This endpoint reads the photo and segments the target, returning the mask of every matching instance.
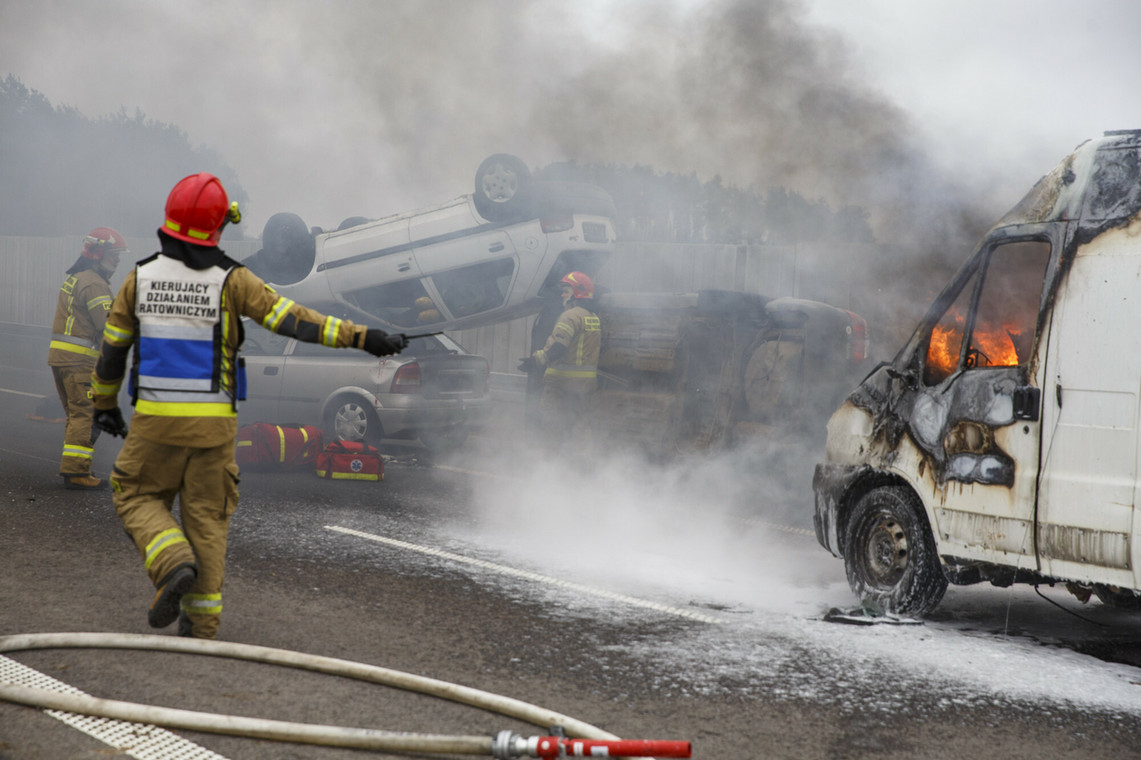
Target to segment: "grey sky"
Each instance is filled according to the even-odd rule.
[[[99,2],[41,1],[0,6],[0,75],[12,74],[57,104],[72,105],[89,117],[140,109],[150,118],[177,125],[196,143],[212,146],[236,170],[251,199],[245,214],[253,236],[274,211],[295,211],[311,224],[329,227],[351,215],[382,216],[468,192],[477,163],[492,152],[513,152],[534,167],[562,159],[652,166],[762,188],[781,183],[812,197],[878,207],[877,216],[914,200],[916,187],[929,188],[929,161],[951,173],[948,181],[1001,213],[1079,141],[1108,129],[1141,126],[1141,100],[1132,95],[1141,49],[1135,42],[1141,7],[1129,0],[1078,2],[769,0],[642,2],[384,0],[197,2],[106,0]],[[937,208],[948,189],[941,186],[923,203]]]

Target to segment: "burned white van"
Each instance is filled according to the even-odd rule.
[[[583,183],[533,180],[525,163],[510,154],[496,154],[483,161],[476,171],[474,192],[439,205],[377,219],[347,217],[334,232],[309,228],[295,213],[274,214],[263,231],[262,249],[243,262],[282,294],[320,310],[404,332],[466,328],[503,321],[538,311],[543,293],[554,288],[564,275],[575,269],[594,276],[613,251],[615,203],[602,188]]]
[[[948,584],[1063,584],[1085,602],[1092,595],[1112,606],[1141,609],[1141,521],[1137,521],[1141,350],[1141,132],[1115,131],[1080,145],[987,234],[978,249],[938,297],[895,360],[876,367],[833,415],[828,425],[826,462],[817,466],[814,481],[816,534],[823,547],[844,559],[850,587],[864,601],[898,614],[922,616],[939,604]]]

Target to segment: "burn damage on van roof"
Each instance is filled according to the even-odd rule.
[[[901,438],[906,434],[927,457],[926,466],[939,485],[951,481],[1013,485],[1014,462],[997,441],[996,431],[1036,412],[1033,389],[1026,387],[1033,375],[1038,336],[1078,249],[1111,229],[1131,224],[1141,209],[1141,130],[1107,132],[1103,138],[1085,142],[1038,182],[1030,192],[990,230],[976,254],[971,257],[936,301],[907,345],[890,364],[880,365],[849,397],[849,402],[873,415],[872,439],[884,463],[894,460]],[[946,382],[927,384],[923,379],[931,358],[929,348],[933,328],[963,285],[988,266],[984,256],[999,243],[1023,238],[1037,238],[1051,244],[1032,344],[1007,376],[975,385],[971,394],[945,394]],[[968,341],[963,341],[963,352],[953,374],[987,366],[972,359]],[[971,325],[978,331],[980,324],[973,314]]]

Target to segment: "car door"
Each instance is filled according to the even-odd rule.
[[[923,447],[935,452],[942,471],[932,498],[935,528],[941,535],[941,554],[963,558],[1034,567],[1034,510],[1039,458],[1041,361],[1034,361],[1042,349],[1035,337],[1052,243],[1044,234],[1000,240],[981,250],[975,270],[931,330],[927,340],[921,387],[915,398],[909,427]]]
[[[245,401],[239,403],[239,421],[244,424],[260,421],[275,421],[278,417],[278,406],[284,372],[284,353],[291,341],[286,337],[258,327],[246,320],[245,325],[245,339],[241,353],[245,363],[247,390]]]

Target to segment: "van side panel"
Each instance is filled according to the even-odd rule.
[[[1038,548],[1044,573],[1093,582],[1133,587],[1137,580],[1133,533],[1138,471],[1138,397],[1141,390],[1141,252],[1138,242],[1141,225],[1136,219],[1131,225],[1104,232],[1087,245],[1079,247],[1058,296],[1043,387],[1043,460],[1039,507]]]

